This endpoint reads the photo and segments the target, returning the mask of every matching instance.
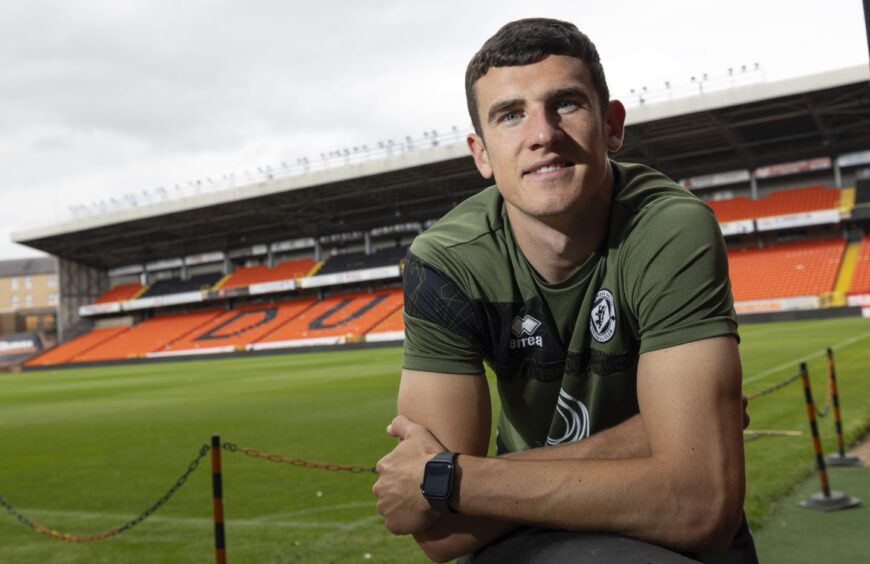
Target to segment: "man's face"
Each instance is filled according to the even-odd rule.
[[[523,66],[493,67],[474,84],[482,136],[470,135],[468,141],[478,169],[485,178],[494,177],[505,202],[522,214],[540,219],[570,217],[598,194],[608,194],[610,175],[606,151],[619,149],[622,140],[624,109],[619,102],[612,102],[604,116],[588,69],[582,61],[574,57],[551,55],[536,63]]]

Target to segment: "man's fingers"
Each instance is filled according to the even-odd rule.
[[[409,419],[401,415],[397,415],[389,425],[388,425],[386,430],[388,434],[403,440],[407,438],[410,430],[414,425]]]

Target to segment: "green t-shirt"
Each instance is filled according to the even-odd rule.
[[[481,374],[485,361],[497,375],[502,410],[498,427],[498,452],[509,452],[579,440],[637,414],[636,369],[640,353],[721,335],[737,335],[725,245],[711,208],[668,178],[646,166],[613,162],[614,186],[608,233],[602,245],[568,280],[554,286],[542,281],[515,242],[498,188],[492,186],[462,203],[413,241],[405,268],[405,368],[455,374]]]

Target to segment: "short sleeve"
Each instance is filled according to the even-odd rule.
[[[482,354],[480,348],[480,321],[474,310],[472,302],[462,290],[448,275],[409,253],[405,264],[404,279],[404,313],[405,335],[403,368],[415,370],[455,374],[483,374]]]
[[[681,199],[662,202],[649,211],[632,232],[624,270],[629,303],[637,322],[641,353],[722,335],[738,336],[728,271],[727,252],[718,224],[711,210],[699,200]]]

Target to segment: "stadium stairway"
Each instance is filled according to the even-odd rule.
[[[840,192],[840,199],[839,206],[841,214],[842,215],[850,213],[855,208],[856,192],[855,188],[843,188]]]
[[[840,267],[833,291],[827,300],[830,307],[846,306],[846,295],[851,285],[857,264],[860,248],[860,242],[855,242],[847,244]]]

